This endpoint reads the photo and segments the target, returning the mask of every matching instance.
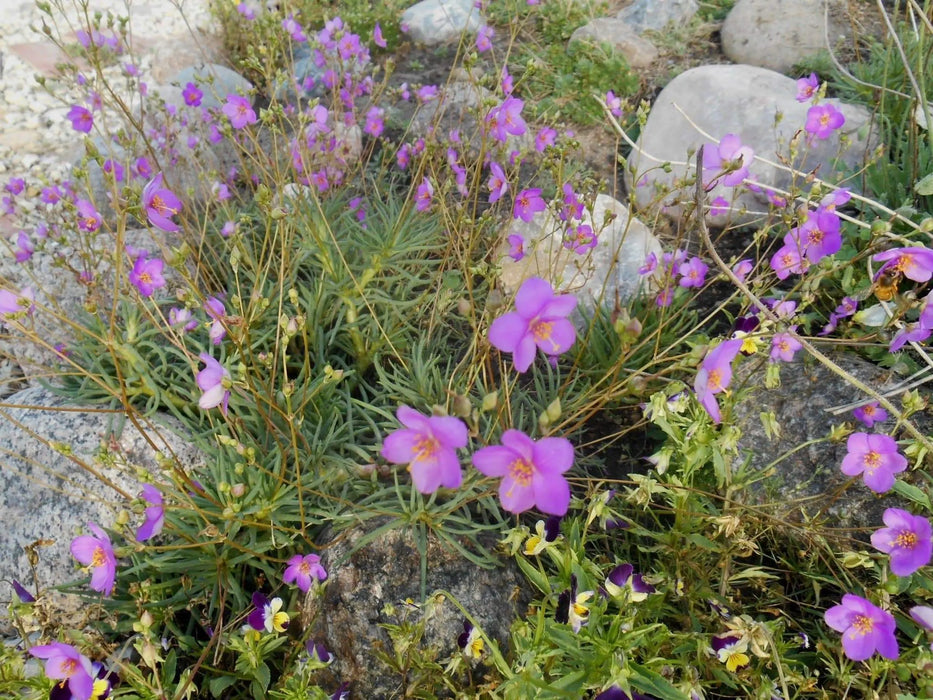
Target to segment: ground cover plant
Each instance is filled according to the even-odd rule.
[[[579,164],[574,129],[599,122],[610,137],[629,142],[648,108],[631,104],[639,89],[619,58],[599,55],[604,47],[563,49],[582,17],[575,3],[507,1],[490,7],[488,23],[447,53],[480,96],[459,125],[416,133],[416,117],[433,112],[446,84],[398,82],[392,52],[407,50],[395,5],[292,3],[277,9],[230,3],[216,9],[236,66],[255,87],[216,95],[210,82],[180,85],[181,104],[146,93],[134,71],[126,19],[84,11],[76,54],[93,69],[65,66],[49,91],[80,85],[86,94],[67,114],[85,153],[70,182],[6,181],[2,205],[15,216],[31,196],[45,204],[45,221],[8,242],[9,254],[28,269],[46,255],[87,287],[83,308],[68,314],[41,287],[0,283],[0,313],[6,338],[29,342],[49,359],[41,380],[76,405],[107,407],[152,432],[163,414],[206,458],[195,470],[162,453],[157,470],[130,469],[139,489],[116,507],[115,520],[63,532],[79,570],[64,591],[87,601],[89,624],[76,628],[43,614],[46,585],[25,573],[11,584],[10,621],[21,639],[0,651],[0,690],[26,698],[357,698],[339,672],[341,651],[317,635],[322,600],[347,563],[328,554],[354,526],[373,528],[356,549],[392,530],[412,532],[421,557],[420,600],[391,601],[399,611],[422,610],[440,596],[463,613],[443,656],[427,642],[426,621],[403,613],[384,625],[393,648],[372,650],[400,697],[579,698],[933,698],[929,437],[919,420],[928,402],[918,388],[890,397],[846,374],[829,355],[826,338],[844,342],[885,367],[908,374],[931,364],[924,343],[933,331],[929,150],[924,83],[933,28],[922,13],[892,13],[893,33],[858,66],[829,75],[801,75],[795,97],[809,109],[792,146],[804,150],[838,130],[847,115],[825,100],[829,90],[871,102],[865,83],[887,95],[877,108],[884,148],[852,186],[797,172],[787,192],[755,183],[756,154],[733,133],[683,157],[695,166],[684,190],[695,249],[677,239],[643,261],[639,296],[593,304],[558,284],[557,262],[529,271],[511,288],[501,280],[504,266],[533,258],[537,246],[512,227],[550,212],[560,248],[584,259],[612,224],[593,215],[603,182]],[[862,390],[865,399],[822,439],[847,445],[839,469],[857,488],[901,497],[871,532],[840,532],[827,522],[784,519],[747,496],[761,477],[738,452],[739,416],[804,354]],[[430,584],[430,542],[484,570],[515,566],[524,580],[521,608],[504,640],[488,633],[479,611]],[[705,213],[727,209],[730,195],[764,186],[771,204],[753,230],[735,225],[711,232]],[[207,166],[183,185],[177,165],[188,157]],[[90,135],[116,136],[122,155],[110,158]],[[54,4],[41,4],[52,36],[64,36]],[[69,331],[65,346],[48,342],[49,320]],[[744,236],[748,247],[723,254],[727,235]],[[560,54],[559,73],[577,76],[564,84],[545,79]],[[762,387],[744,381],[755,363],[765,367]],[[212,147],[226,149],[223,169],[206,155]],[[151,234],[144,249],[129,232],[141,227]],[[102,173],[103,191],[85,187],[94,171]],[[309,59],[315,68],[295,80],[297,62]],[[120,462],[104,443],[99,461]]]

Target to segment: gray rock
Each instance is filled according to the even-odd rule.
[[[194,82],[204,93],[202,100],[201,107],[206,109],[221,108],[226,101],[227,95],[234,94],[247,95],[253,86],[249,81],[234,71],[220,64],[202,64],[181,69],[168,84],[179,87],[179,91],[185,87],[188,82]]]
[[[647,30],[661,31],[668,23],[683,24],[689,21],[696,13],[699,8],[696,0],[635,0],[632,4],[624,8],[617,14],[617,18],[628,24],[635,31],[640,34]]]
[[[632,68],[643,68],[648,66],[658,58],[658,49],[649,41],[641,37],[624,20],[613,18],[598,18],[579,28],[571,35],[570,42],[577,41],[587,41],[595,43],[608,43],[614,51],[623,56]]]
[[[633,188],[639,212],[660,206],[662,212],[674,217],[680,216],[683,210],[681,202],[693,200],[693,185],[681,186],[686,177],[694,173],[693,151],[709,140],[701,134],[701,129],[717,140],[730,133],[738,135],[743,143],[754,149],[756,156],[775,162],[788,157],[790,140],[805,124],[809,104],[796,102],[796,80],[763,68],[743,65],[706,65],[686,71],[670,82],[657,98],[629,160],[625,175],[629,187]],[[868,159],[875,144],[869,137],[871,115],[865,108],[831,99],[825,101],[844,112],[846,123],[826,140],[814,139],[810,145],[801,137],[794,167],[803,172],[814,170],[820,178],[830,178],[837,169],[836,159],[841,149],[841,166],[856,170]],[[767,195],[746,190],[736,197],[732,212],[708,218],[715,224],[752,222],[768,207]],[[793,177],[785,170],[756,160],[750,169],[761,184],[789,189]],[[711,201],[720,195],[729,201],[733,191],[719,183],[708,193]],[[668,172],[658,166],[666,162],[672,164]]]
[[[871,531],[881,526],[883,511],[889,507],[910,508],[904,499],[890,494],[879,497],[858,478],[848,477],[841,472],[840,465],[847,452],[845,440],[837,442],[824,441],[833,426],[848,421],[857,431],[890,433],[894,426],[893,420],[868,430],[852,418],[851,412],[835,416],[825,410],[867,398],[819,362],[800,352],[794,362],[781,365],[781,386],[774,389],[757,388],[735,407],[733,414],[742,433],[738,446],[741,460],[749,458],[752,469],[772,468],[773,474],[754,485],[750,499],[776,517],[794,522],[808,521],[815,518],[823,525],[838,528],[862,528],[861,538],[866,540]],[[864,383],[882,392],[894,385],[890,371],[851,355],[838,353],[830,356],[834,362]],[[764,367],[751,365],[740,367],[736,375],[741,386],[764,387]],[[780,437],[771,440],[762,425],[758,414],[773,410],[782,432]],[[917,426],[929,434],[930,419],[915,415],[926,423]],[[903,472],[897,478],[911,482],[910,472]]]
[[[826,49],[826,35],[832,47],[847,38],[846,25],[833,19],[833,13],[829,13],[829,32],[826,31],[826,0],[739,0],[730,12],[722,27],[721,34],[723,51],[728,58],[737,63],[759,66],[786,73],[796,64]]]
[[[400,22],[402,28],[413,40],[428,45],[440,44],[459,37],[465,31],[476,31],[482,23],[480,12],[473,0],[422,0],[403,12]]]
[[[166,418],[146,425],[147,438],[121,415],[101,410],[100,406],[84,408],[70,406],[65,399],[37,386],[10,396],[0,407],[0,444],[4,445],[0,475],[0,511],[4,516],[4,526],[0,531],[0,580],[16,579],[34,590],[33,577],[25,548],[40,540],[55,540],[50,544],[35,547],[39,557],[35,572],[48,603],[61,612],[55,621],[68,624],[61,616],[68,616],[80,629],[83,601],[45,590],[70,581],[87,579],[70,554],[70,541],[91,521],[106,529],[114,526],[116,512],[137,496],[141,487],[135,476],[138,467],[157,474],[161,471],[149,438],[166,457],[173,456],[181,468],[193,469],[205,462],[174,419]],[[101,460],[102,447],[106,447],[113,459]],[[4,633],[7,620],[0,618],[0,633]],[[140,524],[131,521],[129,528]]]
[[[558,290],[575,294],[586,309],[592,310],[598,305],[612,305],[617,301],[631,300],[638,292],[642,278],[637,272],[651,251],[660,257],[662,250],[660,242],[646,226],[631,214],[625,205],[606,195],[600,194],[595,199],[592,216],[585,210],[583,222],[598,232],[598,244],[582,255],[564,247],[564,224],[549,210],[538,212],[530,223],[519,220],[512,221],[504,237],[514,233],[524,237],[525,257],[516,262],[506,255],[507,247],[503,252],[500,280],[507,291],[515,291],[525,279],[536,275],[545,278]]]
[[[351,684],[353,697],[366,698],[401,697],[405,681],[378,658],[375,652],[395,653],[389,634],[381,625],[407,622],[413,625],[424,624],[424,633],[419,646],[442,664],[451,654],[458,653],[457,638],[463,630],[463,613],[444,596],[434,595],[438,591],[447,591],[477,620],[486,634],[496,641],[505,654],[511,622],[524,612],[527,583],[515,564],[510,559],[494,570],[479,568],[429,533],[427,537],[427,560],[426,601],[421,596],[421,559],[413,529],[402,525],[386,529],[357,550],[353,546],[390,521],[381,519],[342,533],[326,550],[321,560],[330,575],[322,597],[308,596],[302,616],[306,623],[312,619],[313,636],[335,654],[334,670],[339,679]],[[492,548],[495,541],[483,545]]]

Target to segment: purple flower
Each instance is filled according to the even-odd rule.
[[[89,133],[93,127],[93,114],[87,109],[78,105],[73,105],[67,115],[67,117],[71,122],[74,130],[85,133]]]
[[[796,99],[799,102],[806,102],[812,99],[816,94],[820,87],[820,83],[816,73],[811,73],[809,77],[801,78],[796,81],[796,86],[797,90]]]
[[[88,528],[95,534],[78,536],[71,542],[70,549],[73,556],[82,564],[92,569],[90,588],[107,596],[111,595],[115,585],[116,565],[116,559],[109,536],[93,522],[88,522]]]
[[[197,107],[201,105],[203,96],[203,92],[198,88],[196,84],[192,82],[188,82],[182,92],[182,96],[186,105],[193,107]]]
[[[795,353],[802,348],[802,344],[792,335],[785,332],[774,334],[772,341],[772,347],[770,353],[770,359],[775,362],[779,361],[790,362],[793,360]]]
[[[95,675],[92,662],[72,646],[59,642],[53,642],[53,644],[30,647],[29,653],[38,658],[46,660],[45,669],[46,675],[51,679],[67,682],[72,698],[79,700],[90,700],[94,692],[94,681]]]
[[[419,492],[425,494],[434,493],[439,487],[458,488],[462,481],[462,473],[456,450],[467,446],[468,436],[467,426],[459,419],[449,416],[426,416],[407,406],[400,406],[397,411],[397,418],[404,428],[398,429],[386,437],[380,453],[387,461],[398,464],[408,464],[414,485]]]
[[[720,410],[715,395],[726,390],[731,382],[732,374],[731,364],[739,352],[743,343],[742,339],[731,339],[723,342],[708,352],[702,363],[697,375],[694,386],[698,399],[707,411],[714,422],[718,424],[721,420]]]
[[[22,603],[34,603],[36,599],[20,582],[12,578],[10,582],[17,596]]]
[[[933,276],[933,251],[923,247],[906,247],[884,251],[873,256],[874,261],[885,263],[878,272],[892,269],[902,274],[909,279],[916,282],[928,282]]]
[[[34,291],[29,287],[25,287],[19,294],[5,289],[0,289],[0,317],[8,319],[12,318],[20,314],[31,314],[34,309],[33,301],[34,299]]]
[[[723,635],[714,635],[711,641],[711,646],[717,657],[720,661],[726,665],[727,670],[733,673],[746,666],[750,663],[750,658],[746,653],[748,645],[747,639],[734,634],[727,634]]]
[[[891,436],[880,434],[870,434],[859,432],[849,436],[847,442],[847,454],[842,460],[841,471],[848,476],[863,475],[864,484],[877,493],[885,493],[894,485],[895,479],[894,474],[904,471],[907,466],[907,459],[898,452],[897,444]]]
[[[230,376],[229,371],[216,360],[206,353],[201,353],[198,357],[207,366],[196,374],[196,384],[203,392],[198,402],[201,409],[206,410],[219,406],[221,407],[221,413],[226,417],[230,393],[229,386]]]
[[[842,243],[840,231],[840,218],[833,210],[821,208],[815,212],[811,212],[804,223],[799,228],[799,235],[804,248],[806,258],[813,263],[817,263],[824,257],[834,254],[840,250]]]
[[[710,188],[720,181],[720,173],[725,172],[721,177],[721,183],[727,187],[734,187],[741,184],[743,180],[749,176],[749,167],[753,161],[754,152],[750,147],[742,145],[740,137],[734,134],[726,134],[719,143],[707,143],[703,153],[703,181],[705,187]]]
[[[513,209],[513,218],[522,220],[526,222],[532,222],[535,213],[546,209],[546,203],[542,197],[540,188],[523,189],[516,198]]]
[[[558,598],[557,608],[555,612],[555,620],[562,624],[570,624],[575,634],[588,623],[590,610],[587,604],[589,600],[594,595],[594,591],[585,591],[577,594],[577,576],[572,573],[570,588],[562,592]]]
[[[102,224],[102,219],[99,213],[90,201],[83,199],[78,199],[75,204],[78,215],[78,227],[82,230],[89,232],[95,232]]]
[[[504,432],[501,439],[501,445],[482,448],[473,455],[472,461],[477,470],[489,477],[502,477],[499,492],[500,500],[504,509],[513,513],[521,513],[534,506],[544,513],[564,516],[569,505],[570,493],[569,484],[562,474],[571,468],[574,460],[574,448],[566,438],[550,437],[535,441],[520,431],[510,428]]]
[[[826,139],[836,130],[842,127],[845,122],[845,118],[841,111],[829,104],[815,105],[809,108],[806,119],[805,130],[814,137],[821,139]]]
[[[32,257],[34,250],[34,245],[30,237],[26,232],[21,230],[18,234],[17,239],[17,246],[14,252],[15,258],[18,263],[23,263],[27,261]]]
[[[384,129],[384,109],[373,106],[368,111],[366,115],[366,119],[364,128],[364,132],[376,138],[380,136]]]
[[[626,595],[628,600],[635,602],[640,602],[646,599],[648,595],[656,591],[655,587],[645,582],[642,575],[634,572],[634,567],[628,563],[615,566],[605,580],[604,585],[607,593],[614,598]]]
[[[544,152],[548,146],[553,146],[556,141],[557,131],[550,127],[543,127],[537,134],[535,138],[535,148],[537,152]]]
[[[617,686],[613,685],[608,688],[597,695],[593,700],[656,700],[652,697],[636,692],[630,695]],[[529,4],[537,4],[533,3],[529,0]]]
[[[698,257],[693,257],[687,262],[681,263],[678,268],[678,272],[681,276],[678,284],[682,287],[702,287],[705,281],[705,277],[709,267]]]
[[[910,616],[915,622],[928,631],[933,631],[933,608],[926,606],[914,606],[909,611]],[[933,650],[933,644],[931,644],[931,650]]]
[[[305,648],[310,658],[326,665],[332,662],[335,656],[325,647],[323,643],[317,642],[312,638],[309,638],[305,644]]]
[[[283,583],[294,583],[302,592],[307,593],[315,581],[320,582],[326,580],[329,575],[320,563],[320,557],[313,553],[302,556],[298,554],[289,559],[288,564],[283,576]]]
[[[373,40],[375,45],[381,48],[387,48],[387,43],[383,35],[381,27],[378,21],[375,25],[373,32]]]
[[[933,552],[933,542],[931,542],[931,526],[927,517],[915,516],[908,512],[897,508],[887,508],[883,515],[883,522],[887,527],[875,531],[871,537],[872,545],[880,551],[889,554],[891,571],[898,576],[908,576],[929,563]]]
[[[772,257],[769,262],[770,265],[779,279],[784,280],[792,274],[803,274],[809,267],[809,262],[801,254],[800,244],[794,242],[790,242],[781,247]]]
[[[270,600],[263,594],[257,590],[251,598],[255,609],[248,615],[248,624],[257,631],[270,633],[275,632],[284,632],[289,625],[289,614],[280,610],[284,605],[281,599],[277,597]]]
[[[156,487],[150,484],[144,484],[139,497],[150,505],[145,509],[145,519],[142,525],[138,529],[136,535],[137,541],[142,542],[147,540],[157,535],[162,531],[164,524],[164,518],[163,495]]]
[[[424,177],[422,183],[418,186],[416,194],[416,207],[417,211],[422,212],[429,210],[431,208],[434,194],[434,189],[428,177]]]
[[[525,255],[524,248],[524,238],[519,234],[510,234],[507,239],[510,246],[508,254],[512,259],[513,261],[517,262],[523,259]]]
[[[166,283],[162,273],[164,268],[164,261],[159,258],[150,259],[144,255],[139,255],[136,259],[133,267],[128,276],[129,280],[137,289],[140,295],[145,298],[151,297],[155,289],[164,287]]]
[[[170,190],[162,186],[163,177],[162,173],[158,173],[154,178],[147,183],[142,192],[141,202],[150,223],[165,232],[178,232],[179,226],[170,219],[181,210],[182,204],[178,197]]]
[[[490,50],[492,48],[492,44],[491,40],[495,33],[492,27],[485,25],[478,30],[475,43],[477,49],[480,54]]]
[[[865,599],[853,594],[844,594],[841,605],[836,605],[825,612],[824,619],[828,626],[842,634],[842,644],[844,652],[848,658],[854,661],[866,660],[877,651],[885,658],[895,660],[899,657],[899,651],[895,635],[896,624],[893,616]]]
[[[249,124],[255,124],[258,120],[256,114],[252,107],[250,100],[245,97],[233,94],[227,95],[226,102],[221,111],[227,116],[233,128],[238,129],[243,128]]]
[[[495,320],[489,329],[489,342],[501,351],[512,353],[515,369],[522,374],[532,365],[538,347],[549,356],[560,355],[568,350],[576,340],[575,326],[566,318],[576,308],[576,298],[571,295],[557,295],[546,280],[535,276],[525,281],[516,294],[515,303],[516,311],[507,313]]]
[[[884,422],[888,417],[887,413],[876,401],[870,403],[855,409],[852,414],[856,419],[869,428],[873,427],[875,423]]]
[[[169,323],[174,328],[178,328],[182,332],[187,332],[193,330],[197,327],[198,322],[193,316],[192,311],[186,308],[172,307],[169,311]]]
[[[486,122],[490,127],[491,133],[495,139],[503,143],[507,140],[509,135],[521,135],[527,131],[526,123],[521,115],[524,104],[522,100],[509,96],[501,104],[493,108],[486,117]]]
[[[563,244],[564,248],[571,249],[571,247],[576,254],[583,255],[598,244],[598,237],[594,234],[591,226],[587,224],[580,224],[571,228],[571,232],[565,234]]]
[[[4,188],[6,191],[15,196],[23,193],[25,189],[25,180],[21,178],[11,178]]]
[[[307,41],[307,37],[303,31],[301,24],[295,19],[293,15],[289,14],[286,18],[283,19],[281,25],[284,30],[288,33],[292,40],[299,43]]]
[[[505,174],[502,168],[496,161],[490,162],[490,174],[487,186],[490,191],[489,202],[494,203],[504,195],[508,190],[508,182]]]
[[[744,281],[749,273],[754,269],[754,261],[751,259],[744,259],[733,265],[732,271],[740,281]]]
[[[122,164],[112,159],[105,159],[103,166],[103,172],[111,176],[115,182],[123,182],[124,178],[125,170]]]
[[[622,116],[622,97],[616,96],[614,92],[611,90],[606,93],[605,101],[612,115],[618,117]]]
[[[480,659],[484,653],[484,641],[478,629],[473,626],[468,620],[463,619],[463,632],[457,637],[457,643],[463,654],[468,659]]]
[[[208,316],[213,320],[209,332],[209,337],[214,345],[220,345],[227,332],[224,323],[226,312],[223,302],[215,297],[209,297],[204,303],[203,307]]]

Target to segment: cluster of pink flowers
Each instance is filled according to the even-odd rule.
[[[644,264],[637,270],[641,276],[650,276],[655,284],[659,284],[660,288],[655,300],[657,305],[662,307],[669,306],[673,301],[676,288],[701,288],[705,284],[708,266],[699,256],[689,256],[685,251],[678,249],[672,252],[663,252],[660,262],[654,251],[648,254]]]

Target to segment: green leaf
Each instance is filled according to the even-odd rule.
[[[933,173],[930,173],[914,184],[914,190],[918,195],[925,196],[933,195]]]
[[[632,685],[637,688],[639,692],[652,695],[660,700],[690,700],[687,696],[671,684],[659,674],[635,663],[630,663],[629,667],[632,672]]]
[[[896,480],[893,489],[895,492],[924,507],[929,511],[933,509],[929,497],[924,491],[917,487],[900,480]]]
[[[221,694],[238,680],[236,676],[228,675],[212,678],[209,683],[209,689],[212,696],[216,698],[221,696]]]

